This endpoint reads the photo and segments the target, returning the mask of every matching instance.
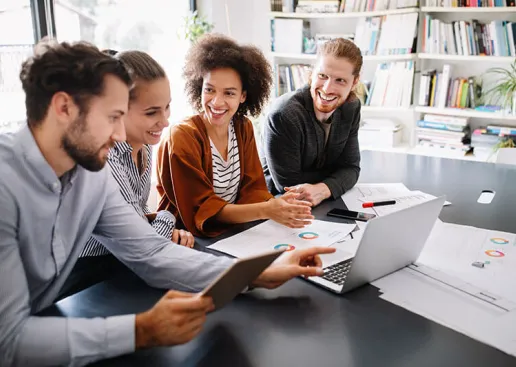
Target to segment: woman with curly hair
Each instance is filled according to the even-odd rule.
[[[297,193],[288,193],[275,199],[267,189],[257,150],[252,124],[246,115],[257,116],[268,99],[272,82],[272,70],[261,51],[255,47],[239,45],[231,39],[221,35],[209,34],[200,39],[188,52],[184,74],[186,85],[186,92],[192,105],[199,113],[171,127],[160,144],[157,161],[158,177],[159,209],[171,211],[182,226],[195,235],[212,237],[221,234],[233,224],[250,222],[255,220],[270,219],[292,228],[299,228],[309,224],[312,218],[310,203],[297,200]]]

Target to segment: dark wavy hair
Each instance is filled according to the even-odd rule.
[[[93,45],[86,42],[68,43],[58,43],[53,40],[44,40],[37,44],[33,55],[22,63],[20,78],[26,97],[25,102],[28,123],[33,126],[40,124],[46,116],[53,95],[58,92],[64,92],[70,95],[78,106],[81,114],[87,114],[89,102],[92,97],[101,95],[104,90],[104,78],[107,74],[116,76],[128,86],[132,85],[131,77],[122,62],[103,52]]]
[[[191,104],[197,111],[202,111],[202,105],[201,101],[203,78],[206,73],[218,68],[230,68],[235,70],[239,75],[242,83],[243,89],[247,94],[246,99],[239,107],[236,113],[236,117],[243,117],[247,115],[258,116],[269,97],[272,83],[272,69],[262,52],[256,47],[248,45],[240,45],[230,38],[219,34],[207,34],[199,39],[190,49],[187,55],[183,75],[186,81],[185,90]]]

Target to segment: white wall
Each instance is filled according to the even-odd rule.
[[[268,14],[270,7],[270,0],[197,0],[197,5],[200,14],[205,16],[215,24],[214,32],[220,33],[231,36],[241,43],[250,43],[256,45],[264,52],[270,51],[270,35],[269,18]]]

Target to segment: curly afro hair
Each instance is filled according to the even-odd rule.
[[[186,81],[185,90],[191,105],[199,111],[203,110],[201,101],[203,78],[206,73],[219,68],[233,68],[239,75],[242,83],[243,89],[247,93],[246,100],[240,105],[234,117],[241,118],[247,115],[258,116],[269,97],[272,83],[272,69],[262,52],[256,47],[247,45],[241,46],[231,39],[225,36],[216,34],[207,34],[201,38],[192,46],[187,55],[183,75]]]

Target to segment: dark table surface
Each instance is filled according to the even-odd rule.
[[[137,351],[133,354],[101,362],[97,365],[194,366],[457,366],[516,366],[515,358],[381,299],[377,288],[367,285],[345,295],[335,295],[300,279],[294,279],[274,291],[258,290],[239,296],[228,306],[209,315],[206,326],[200,336],[185,345]],[[509,166],[392,153],[366,152],[362,156],[362,170],[360,182],[402,182],[410,189],[423,191],[435,195],[445,194],[452,205],[443,209],[440,219],[449,222],[511,232],[515,232],[516,197],[513,187],[516,180],[516,168]],[[149,308],[163,295],[164,291],[150,288],[134,275],[128,272],[64,300],[44,312],[45,315],[62,315],[74,317],[107,316],[141,312]],[[343,207],[342,200],[322,203],[314,212],[317,218],[331,220],[324,214],[332,207]],[[486,189],[497,192],[493,201],[489,206],[476,203],[481,191]],[[201,250],[212,241],[200,240],[197,245]]]

